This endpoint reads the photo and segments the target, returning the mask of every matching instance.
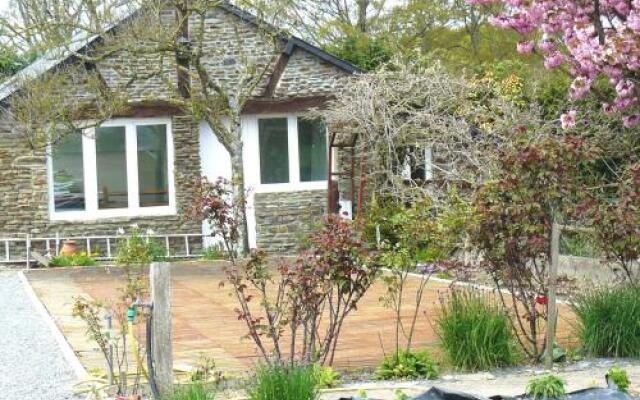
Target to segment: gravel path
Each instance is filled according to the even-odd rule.
[[[0,398],[5,399],[54,400],[76,400],[72,393],[72,386],[77,380],[72,370],[64,359],[62,353],[49,328],[41,316],[35,310],[32,302],[27,295],[17,272],[13,271],[0,271]]]

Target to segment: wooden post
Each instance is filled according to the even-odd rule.
[[[561,226],[554,221],[552,225],[551,240],[551,255],[548,286],[548,298],[546,343],[545,360],[545,367],[550,370],[553,366],[553,350],[556,334],[557,309],[556,300],[557,280],[559,257],[559,245]]]
[[[171,327],[171,302],[170,263],[152,263],[150,270],[151,292],[153,305],[152,312],[152,333],[153,337],[151,350],[153,355],[156,384],[160,393],[163,398],[170,396],[172,392],[173,378],[172,340]]]

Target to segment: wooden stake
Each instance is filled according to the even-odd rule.
[[[162,398],[172,395],[173,375],[172,340],[171,327],[171,300],[170,263],[152,263],[150,269],[151,295],[153,304],[152,313],[152,333],[153,337],[151,350],[153,355],[155,375],[155,380]]]
[[[550,370],[553,366],[553,350],[556,334],[557,308],[556,302],[557,280],[559,257],[559,243],[561,227],[554,221],[552,225],[551,242],[551,255],[548,286],[547,325],[545,361],[545,367]]]

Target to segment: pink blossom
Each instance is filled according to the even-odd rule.
[[[572,128],[576,125],[576,121],[577,113],[575,110],[571,110],[566,113],[562,114],[560,118],[561,124],[562,129],[566,130]]]
[[[623,119],[623,123],[624,127],[629,128],[633,128],[640,124],[640,115],[636,114],[635,115],[625,116]]]
[[[522,42],[519,42],[517,46],[517,51],[522,54],[529,54],[533,51],[534,47],[534,42],[530,41],[526,41]]]
[[[592,81],[583,77],[577,77],[573,82],[570,88],[570,95],[571,99],[575,100],[582,99],[587,95],[591,88]]]
[[[545,68],[550,69],[552,69],[557,67],[564,63],[565,60],[565,56],[561,53],[557,51],[554,51],[554,52],[546,57],[544,63]]]

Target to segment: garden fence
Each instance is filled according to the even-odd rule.
[[[55,256],[59,255],[64,242],[68,240],[75,241],[79,250],[95,255],[94,259],[102,261],[112,260],[116,257],[119,244],[128,240],[126,236],[118,235],[76,236],[68,236],[40,237],[28,234],[22,234],[15,237],[0,237],[0,255],[0,264],[26,264],[27,269],[36,262],[34,252],[44,255]],[[189,258],[200,257],[205,246],[206,240],[210,236],[200,233],[191,234],[156,234],[144,236],[150,240],[154,240],[164,247],[166,258]]]

